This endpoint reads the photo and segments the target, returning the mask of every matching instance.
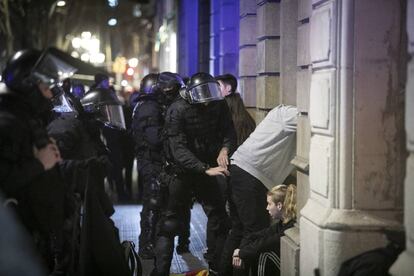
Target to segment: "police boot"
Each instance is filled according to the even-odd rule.
[[[152,210],[150,210],[145,212],[141,212],[141,233],[139,239],[139,249],[138,253],[141,258],[146,259],[150,259],[154,258],[154,243],[156,227],[156,224],[158,220],[158,213]]]
[[[155,251],[156,255],[154,265],[154,269],[151,274],[153,276],[167,276],[171,274],[169,274],[172,258],[173,258],[174,242],[174,237],[159,236],[156,244]]]
[[[186,235],[182,234],[181,234],[178,239],[178,244],[176,248],[176,253],[182,255],[180,254],[188,253],[190,252],[189,247],[190,240],[189,239]]]
[[[189,242],[184,243],[182,242],[177,245],[176,250],[177,254],[181,255],[187,253],[189,253],[190,252],[189,247]]]
[[[53,261],[53,268],[51,274],[50,272],[50,276],[58,276],[65,275],[66,273],[66,263],[64,260],[63,255],[64,257],[63,250],[63,234],[59,231],[55,232],[53,232],[49,234],[50,249]]]

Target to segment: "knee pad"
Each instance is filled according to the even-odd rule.
[[[151,197],[148,201],[148,208],[152,210],[159,210],[161,207],[160,201],[161,201],[159,197]]]
[[[174,218],[168,218],[163,220],[162,220],[160,224],[160,234],[161,234],[165,236],[174,237],[177,235],[178,235],[180,228],[180,224],[178,220]]]

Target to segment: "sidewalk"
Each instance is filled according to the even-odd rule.
[[[171,267],[171,273],[181,273],[196,270],[207,269],[207,264],[203,257],[203,252],[206,247],[205,239],[206,237],[206,227],[207,219],[202,209],[201,205],[195,203],[191,213],[191,222],[190,253],[178,255],[175,251]],[[133,241],[138,248],[138,238],[140,231],[140,213],[143,205],[115,205],[115,213],[112,218],[119,230],[120,237],[120,241],[127,240]],[[153,260],[141,260],[143,265],[143,276],[149,275],[153,267]]]

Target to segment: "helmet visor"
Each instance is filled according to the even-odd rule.
[[[76,68],[68,64],[59,58],[52,54],[46,51],[39,59],[32,71],[32,75],[44,83],[49,85],[49,87],[52,87],[65,79],[70,77],[76,72]]]
[[[106,126],[119,129],[126,129],[123,111],[121,105],[103,105],[99,107],[97,119],[98,120],[104,123]]]
[[[208,82],[194,87],[188,90],[189,96],[189,101],[192,103],[203,103],[213,101],[222,100],[223,98],[221,94],[219,84],[215,82]]]
[[[79,84],[72,86],[71,92],[76,98],[80,99],[84,96],[85,92],[85,89],[83,85],[82,84]]]
[[[52,100],[53,108],[54,111],[58,113],[65,113],[76,112],[76,110],[73,106],[72,103],[63,92],[60,96],[56,97]]]

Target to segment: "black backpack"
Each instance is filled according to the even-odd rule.
[[[338,276],[369,276],[373,275],[378,276],[387,276],[391,274],[387,273],[391,266],[396,260],[398,256],[405,248],[405,233],[401,231],[386,231],[385,233],[389,242],[386,247],[374,249],[360,254],[342,263]]]
[[[142,267],[140,259],[135,249],[135,244],[131,241],[127,241],[127,240],[122,242],[122,246],[124,249],[124,255],[126,259],[131,272],[130,276],[142,276]]]

